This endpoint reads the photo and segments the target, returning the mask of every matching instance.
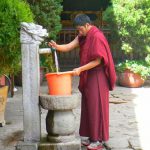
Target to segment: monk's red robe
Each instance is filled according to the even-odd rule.
[[[113,90],[114,86],[115,86],[116,76],[114,65],[112,57],[108,43],[102,32],[97,28],[95,26],[91,26],[93,27],[88,31],[86,37],[80,36],[78,37],[80,48],[80,65],[82,66],[98,58],[102,59],[101,60],[101,64],[87,71],[85,71],[80,74],[80,78],[79,89],[82,94],[81,113],[80,132],[79,130],[80,136],[85,136],[89,137],[93,141],[107,141],[109,138],[109,90]]]

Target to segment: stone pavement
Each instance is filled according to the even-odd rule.
[[[147,116],[150,114],[150,84],[145,85],[140,88],[129,88],[121,87],[117,86],[115,90],[110,93],[110,139],[109,143],[113,150],[150,150],[150,146],[149,142],[150,136],[150,117]],[[7,123],[5,127],[0,127],[0,150],[15,150],[15,144],[23,138],[23,119],[22,96],[22,87],[17,87],[18,90],[13,98],[8,98],[5,116],[6,123]],[[45,122],[46,110],[42,109],[41,120],[42,132],[42,136],[45,136],[46,132],[45,126]],[[78,137],[78,131],[80,119],[80,106],[73,111],[76,117],[76,123],[77,127],[76,134]],[[77,88],[78,82],[78,78],[76,77],[73,82],[73,92],[79,93]],[[41,92],[47,90],[45,83],[41,87]]]

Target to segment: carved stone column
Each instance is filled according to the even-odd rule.
[[[40,88],[39,79],[39,54],[38,49],[39,51],[39,46],[44,39],[43,38],[48,35],[46,29],[43,29],[42,26],[34,24],[35,23],[27,23],[23,22],[22,24],[21,22],[21,42],[22,60],[22,64],[23,92],[23,106],[24,114],[23,118],[24,132],[24,142],[38,142],[40,141],[41,133],[40,115],[39,102],[39,86]],[[29,146],[31,150],[32,149],[32,145],[34,150],[38,146],[30,144],[29,143],[28,148]],[[24,150],[23,146],[28,146],[24,144],[19,147],[18,145],[18,150],[22,149]]]

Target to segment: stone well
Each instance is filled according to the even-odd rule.
[[[73,113],[73,109],[74,109],[79,105],[79,101],[80,99],[78,95],[74,93],[75,94],[64,96],[54,96],[46,94],[41,95],[40,98],[40,104],[44,110],[45,109],[48,110],[47,116],[46,119],[46,128],[48,135],[47,134],[47,139],[48,143],[46,144],[40,144],[39,149],[42,150],[42,147],[46,147],[46,145],[50,148],[65,150],[80,150],[81,148],[80,144],[80,140],[75,138],[75,127],[76,129],[75,122],[75,117]]]

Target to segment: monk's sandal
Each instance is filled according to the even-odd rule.
[[[97,142],[92,142],[88,147],[87,145],[87,150],[103,150],[103,147],[102,142],[101,144],[98,140]]]
[[[82,146],[86,146],[90,145],[90,143],[89,139],[86,139],[82,140],[81,138],[81,142]]]

